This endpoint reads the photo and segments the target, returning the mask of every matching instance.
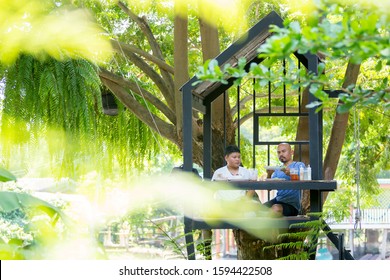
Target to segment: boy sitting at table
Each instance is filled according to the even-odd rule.
[[[226,147],[225,152],[225,157],[226,165],[222,167],[217,169],[214,173],[211,180],[215,181],[250,180],[250,171],[241,165],[241,155],[240,150],[236,145],[231,145]],[[221,191],[223,190],[216,192],[216,198],[219,199],[231,201],[235,200],[240,199],[246,196],[249,197],[257,196],[254,190],[248,190],[250,191],[242,190],[235,190]]]

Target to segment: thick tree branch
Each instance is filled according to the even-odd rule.
[[[247,103],[253,100],[253,96],[251,93],[240,100],[240,110],[245,109]],[[231,110],[231,115],[234,116],[237,112],[237,104],[233,106]],[[279,110],[281,111],[279,112],[283,112],[284,107],[275,106],[271,108],[276,112]],[[256,98],[268,98],[268,94],[256,94]],[[263,108],[265,109],[257,110],[256,111],[256,112],[263,113],[268,111],[268,108]],[[281,98],[284,96],[281,94],[273,94],[274,99],[275,98],[279,97]],[[293,110],[297,108],[293,107],[287,107],[285,108]]]
[[[159,45],[156,40],[148,24],[145,19],[137,16],[130,10],[119,0],[118,6],[137,24],[146,37],[149,43],[153,53],[156,57],[164,61],[166,60],[163,55]],[[172,76],[166,71],[162,68],[160,68],[162,76],[166,83],[167,88],[169,89],[168,94],[170,95],[165,96],[167,102],[170,108],[174,108],[174,84]]]
[[[157,72],[142,59],[137,55],[133,53],[129,52],[127,55],[128,59],[150,78],[160,90],[169,107],[174,110],[174,101],[172,98],[172,94],[171,90],[167,84]]]
[[[111,40],[111,43],[115,51],[119,54],[124,54],[127,56],[129,52],[137,54],[154,63],[161,69],[163,69],[168,72],[172,74],[174,74],[174,68],[165,62],[165,61],[158,58],[151,54],[140,49],[135,46],[123,43],[116,40]]]
[[[152,94],[148,91],[139,86],[139,84],[130,80],[125,79],[108,71],[104,69],[100,69],[99,74],[100,78],[103,79],[103,82],[108,81],[112,82],[125,89],[129,89],[134,93],[144,98],[155,106],[159,110],[174,124],[176,123],[176,117],[173,111],[172,111],[158,98]],[[112,92],[115,94],[116,96],[116,92]]]
[[[112,81],[103,77],[102,78],[104,83],[126,107],[129,110],[140,120],[163,137],[169,140],[178,145],[178,140],[175,131],[175,126],[164,121],[155,115],[150,111],[139,103],[135,98],[126,91],[123,87]]]
[[[346,131],[348,124],[349,113],[340,114],[336,113],[335,119],[333,125],[330,138],[324,162],[324,179],[328,180],[333,179],[335,174],[341,153],[342,147],[344,143]],[[356,84],[357,79],[360,71],[360,65],[349,63],[346,70],[344,83],[343,83],[342,87],[345,88],[352,84]]]
[[[253,95],[249,95],[245,96],[241,101],[240,99],[239,106],[240,110],[244,108],[245,108],[245,107],[247,103],[248,102],[252,100],[253,100]],[[231,115],[233,116],[237,113],[238,109],[236,108],[238,108],[238,104],[236,104],[236,105],[232,107],[231,111]]]
[[[283,112],[284,109],[292,111],[297,109],[295,108],[297,107],[292,107],[286,106],[288,107],[279,106],[275,106],[271,108],[274,113],[278,112]],[[240,116],[240,123],[241,125],[245,122],[253,117],[253,113],[251,112],[249,112],[249,113],[242,116]],[[256,109],[255,113],[266,113],[268,112],[268,108],[265,108],[257,110]],[[235,118],[234,123],[234,124],[237,129],[238,122],[237,118],[236,120]]]
[[[123,2],[119,1],[118,5],[130,18],[132,20],[138,25],[146,37],[155,56],[163,60],[164,60],[161,49],[156,41],[154,36],[148,24],[144,19],[144,18],[139,17],[130,10]]]

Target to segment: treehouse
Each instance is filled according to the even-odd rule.
[[[193,166],[193,115],[195,111],[203,116],[203,162],[204,180],[212,178],[213,140],[213,103],[219,98],[223,98],[223,104],[234,103],[236,130],[235,140],[239,147],[243,141],[242,134],[246,135],[246,141],[250,141],[252,149],[251,166],[260,170],[266,165],[276,164],[275,159],[277,145],[282,142],[287,142],[295,148],[294,160],[302,161],[311,166],[312,170],[312,181],[286,181],[281,184],[270,181],[240,182],[231,182],[238,188],[270,191],[276,188],[299,188],[310,194],[310,208],[308,212],[322,212],[322,192],[331,191],[337,189],[337,182],[322,180],[323,144],[322,111],[316,112],[316,108],[306,108],[306,104],[316,101],[316,98],[305,89],[281,82],[261,82],[254,77],[242,80],[237,84],[237,78],[232,76],[227,78],[227,82],[217,81],[201,81],[195,76],[182,86],[183,102],[183,167],[184,171],[191,171]],[[277,13],[272,12],[254,26],[243,36],[215,58],[221,68],[228,64],[234,67],[239,67],[240,58],[245,58],[244,69],[248,70],[252,62],[259,64],[264,63],[268,58],[259,58],[258,49],[272,34],[269,29],[272,24],[283,28],[283,22]],[[305,54],[291,53],[291,59],[279,61],[276,69],[268,69],[275,72],[279,71],[280,75],[286,75],[288,71],[297,71],[304,69],[313,73],[317,73],[317,67],[320,61],[318,56],[309,53]],[[236,228],[240,221],[234,224],[221,220],[196,219],[192,217],[185,217],[186,241],[188,245],[188,255],[191,260],[195,258],[193,243],[191,232],[195,229]],[[339,249],[341,258],[354,259],[340,244],[340,239],[330,232],[328,236]],[[286,217],[282,220],[289,225],[302,221],[302,217]],[[280,130],[281,122],[288,122],[289,131],[295,131],[292,135]],[[256,222],[256,218],[243,217],[241,221],[253,219],[248,223],[256,227],[261,227],[261,223]],[[225,147],[228,143],[226,130],[225,128],[222,142],[217,144]],[[285,227],[286,223],[280,223],[280,219],[274,219],[273,227]],[[275,131],[265,129],[271,125]],[[228,122],[224,116],[224,127]],[[325,224],[323,229],[330,230]],[[247,139],[249,134],[251,138]]]

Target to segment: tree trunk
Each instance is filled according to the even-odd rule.
[[[212,103],[212,136],[213,142],[212,151],[212,167],[214,170],[224,165],[224,145],[234,144],[235,129],[233,125],[233,121],[231,115],[231,109],[227,97],[226,100],[222,94]],[[218,29],[206,23],[203,19],[199,19],[202,47],[203,61],[214,58],[220,54],[220,50],[218,34]],[[226,143],[224,141],[225,137],[225,127],[227,136]]]
[[[345,139],[346,132],[348,125],[349,113],[340,114],[336,112],[336,115],[334,120],[330,138],[325,158],[323,167],[325,180],[330,180],[334,178],[340,157],[342,149]],[[343,88],[345,88],[352,84],[356,84],[357,80],[360,70],[360,65],[349,63],[346,70]],[[323,201],[325,201],[328,193],[323,193]]]
[[[179,141],[182,142],[183,119],[182,104],[182,94],[180,90],[181,86],[189,80],[188,67],[188,22],[186,6],[182,5],[177,7],[178,4],[175,0],[175,9],[180,8],[180,14],[176,11],[175,15],[174,24],[174,69],[175,77],[174,81],[175,91],[175,102],[176,124],[176,128],[178,136]]]
[[[335,174],[341,153],[342,147],[344,143],[346,131],[348,124],[349,113],[340,114],[336,112],[336,114],[331,133],[331,135],[326,154],[324,162],[324,178],[328,180],[333,179]],[[360,65],[349,63],[346,70],[344,83],[343,84],[343,88],[345,88],[352,84],[356,84],[360,69]]]
[[[237,247],[237,259],[242,260],[257,260],[276,259],[278,253],[274,250],[263,250],[264,247],[272,245],[272,243],[263,240],[253,236],[245,231],[238,229],[234,230],[233,231]]]

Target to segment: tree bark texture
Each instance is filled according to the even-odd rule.
[[[188,70],[184,72],[184,69],[189,69],[188,62],[188,24],[187,11],[183,10],[184,6],[180,6],[181,10],[180,17],[177,12],[174,21],[174,71],[175,75],[174,79],[175,91],[175,103],[176,123],[176,127],[178,139],[183,139],[182,133],[183,127],[182,94],[180,90],[181,86],[187,82],[189,78]],[[177,9],[177,4],[175,0],[175,9]],[[194,127],[197,128],[196,124]]]
[[[237,260],[273,260],[281,258],[286,257],[298,251],[302,251],[304,249],[297,249],[292,247],[288,248],[281,248],[276,246],[282,243],[288,243],[298,241],[303,241],[303,239],[297,238],[288,238],[278,239],[278,235],[281,233],[286,233],[287,230],[267,229],[273,231],[274,238],[276,239],[267,241],[254,236],[243,230],[235,229],[233,231],[238,250],[237,255]],[[289,229],[288,232],[293,233],[299,231],[301,229]]]

